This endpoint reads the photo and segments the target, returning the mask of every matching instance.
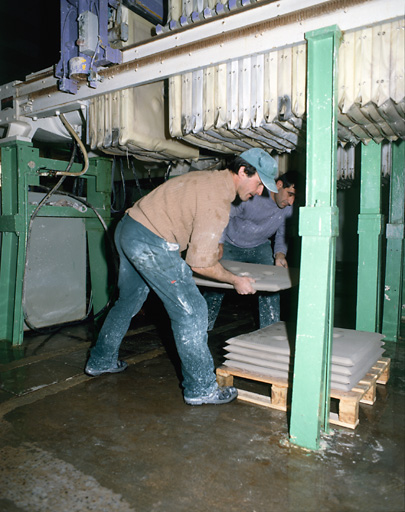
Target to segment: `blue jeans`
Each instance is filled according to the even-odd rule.
[[[188,398],[200,397],[212,393],[217,387],[213,360],[207,342],[207,305],[194,282],[191,269],[180,256],[178,245],[169,243],[151,232],[142,225],[126,215],[118,224],[115,234],[115,242],[120,258],[119,276],[118,280],[119,296],[106,318],[87,364],[89,368],[104,370],[116,365],[121,342],[129,327],[132,317],[138,313],[147,297],[149,290],[153,289],[163,302],[170,318],[177,349],[182,365],[184,396]]]
[[[225,242],[223,248],[223,259],[226,260],[274,265],[274,261],[272,249],[270,241],[254,248],[240,248],[229,243]],[[257,292],[259,307],[259,321],[260,329],[274,323],[280,321],[280,296],[279,292]],[[204,291],[204,297],[207,303],[208,309],[208,331],[212,330],[220,310],[221,305],[225,294],[224,292],[210,291]]]

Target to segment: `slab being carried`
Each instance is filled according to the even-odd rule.
[[[220,263],[228,270],[236,275],[252,277],[255,281],[252,285],[255,290],[262,291],[276,292],[281,290],[288,289],[298,284],[299,274],[298,269],[292,268],[286,268],[277,266],[269,265],[238,262],[227,260],[221,260]],[[213,280],[194,274],[194,279],[197,285],[217,288],[230,289],[234,289],[233,285],[226,283]]]

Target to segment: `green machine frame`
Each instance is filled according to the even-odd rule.
[[[40,157],[38,149],[28,142],[16,141],[1,144],[2,179],[0,231],[2,235],[0,269],[0,340],[6,340],[15,345],[21,345],[23,341],[24,315],[22,304],[23,298],[23,283],[29,222],[36,206],[28,204],[28,187],[40,184],[40,174],[47,170],[51,172],[65,171],[68,162]],[[77,217],[84,218],[86,227],[94,314],[100,312],[108,301],[108,268],[105,253],[105,230],[94,211],[89,208],[85,213],[69,207],[44,205],[38,212],[38,216],[63,217]],[[107,226],[110,225],[111,161],[104,158],[89,159],[89,168],[84,176],[87,184],[87,202],[91,204],[102,218]],[[71,173],[79,173],[82,168],[81,164],[74,163],[71,169]]]

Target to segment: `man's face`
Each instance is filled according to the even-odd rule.
[[[238,174],[239,178],[237,189],[237,193],[242,201],[246,201],[252,197],[256,195],[262,195],[264,186],[259,177],[258,173],[256,173],[252,176],[247,176],[245,172],[245,168],[241,167]]]
[[[289,205],[291,206],[294,202],[296,195],[295,187],[291,186],[283,189],[283,182],[280,180],[275,183],[279,191],[273,196],[278,207],[282,209]]]

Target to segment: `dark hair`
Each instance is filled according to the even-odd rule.
[[[228,167],[233,173],[238,174],[239,170],[241,167],[245,167],[245,172],[248,177],[252,176],[257,173],[257,169],[242,158],[238,155],[229,165]]]
[[[283,188],[288,188],[292,186],[297,190],[301,190],[302,186],[303,178],[298,171],[290,170],[276,178],[276,182],[281,180],[283,184]]]

